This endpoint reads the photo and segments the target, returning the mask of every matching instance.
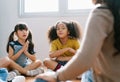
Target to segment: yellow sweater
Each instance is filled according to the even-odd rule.
[[[80,45],[78,40],[76,39],[68,38],[67,42],[65,43],[67,44],[62,44],[59,39],[57,39],[53,41],[52,41],[50,49],[50,53],[52,51],[56,51],[61,49],[68,48],[69,47],[75,49],[73,50],[77,50],[78,49]],[[73,54],[68,51],[64,53],[60,56],[67,57],[65,56],[69,57],[67,56],[73,56]]]
[[[93,9],[89,16],[86,26],[85,31],[85,35],[84,33],[83,39],[81,43],[81,46],[75,56],[68,62],[64,68],[57,71],[59,79],[62,80],[66,80],[75,78],[77,75],[81,74],[87,70],[91,67],[93,68],[94,74],[94,78],[95,82],[120,82],[120,52],[117,56],[113,56],[116,51],[113,44],[114,44],[114,36],[113,38],[114,33],[113,24],[114,22],[113,17],[111,13],[108,9],[100,9],[97,8]],[[102,6],[101,4],[100,6]]]

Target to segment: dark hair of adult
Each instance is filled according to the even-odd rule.
[[[119,53],[120,51],[120,0],[96,0],[96,4],[99,3],[105,3],[106,4],[108,8],[111,12],[113,14],[114,20],[114,26],[113,24],[114,28],[114,46],[118,51]]]
[[[11,32],[10,36],[9,36],[7,45],[6,50],[8,53],[9,51],[9,42],[14,41],[14,33],[18,31],[18,30],[22,30],[20,31],[24,30],[28,30],[28,26],[27,28],[26,24],[17,24],[15,27],[13,32]],[[34,45],[32,41],[32,34],[29,30],[28,38],[27,36],[26,42],[28,40],[29,41],[29,45],[28,49],[29,51],[27,52],[32,53],[31,51],[34,49]]]

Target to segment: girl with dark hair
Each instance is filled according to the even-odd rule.
[[[63,66],[73,57],[80,45],[79,46],[80,34],[80,29],[79,29],[80,27],[78,23],[74,21],[68,22],[70,21],[58,21],[56,25],[51,27],[48,32],[48,37],[50,44],[50,50],[49,57],[51,58],[46,58],[44,61],[44,65],[49,69],[53,69],[51,70],[56,71]]]
[[[34,45],[32,41],[32,34],[28,29],[27,25],[23,23],[19,23],[21,24],[17,24],[14,29],[14,31],[10,34],[7,46],[7,51],[9,55],[8,55],[10,59],[14,61],[17,65],[20,65],[16,67],[18,67],[17,71],[21,72],[20,73],[28,75],[29,76],[34,76],[40,73],[42,72],[40,71],[44,71],[40,68],[39,68],[42,64],[43,63],[39,60],[36,60],[35,52],[34,49]],[[17,36],[17,40],[15,40],[14,36],[16,35]],[[21,70],[22,67],[25,70]],[[29,58],[31,61],[31,62],[28,60]],[[27,70],[25,74],[24,72],[26,70]],[[11,77],[10,75],[7,76]],[[15,63],[14,65],[16,66]]]
[[[86,25],[85,32],[82,39],[81,44],[81,46],[78,51],[72,59],[61,69],[56,72],[50,74],[44,73],[46,74],[41,74],[36,78],[41,78],[49,82],[56,82],[68,80],[75,78],[77,75],[81,74],[87,70],[91,68],[92,68],[93,74],[92,72],[93,78],[93,82],[120,82],[120,0],[92,0],[94,4],[95,3],[96,4],[94,9],[93,9],[89,15]]]

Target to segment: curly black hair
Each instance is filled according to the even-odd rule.
[[[82,34],[81,33],[81,29],[80,24],[76,21],[58,21],[56,24],[56,25],[51,26],[48,31],[48,36],[49,42],[51,42],[56,39],[58,38],[56,31],[57,25],[60,23],[64,23],[67,27],[67,28],[70,33],[69,32],[69,37],[72,38],[80,39]]]

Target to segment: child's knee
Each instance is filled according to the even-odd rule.
[[[10,59],[8,57],[4,57],[6,58],[1,59],[1,62],[0,67],[5,67],[9,66],[10,62]]]
[[[37,66],[41,66],[42,65],[42,61],[38,60],[36,60],[36,62]]]
[[[50,61],[50,59],[49,58],[45,58],[43,62],[43,64],[47,67]]]

